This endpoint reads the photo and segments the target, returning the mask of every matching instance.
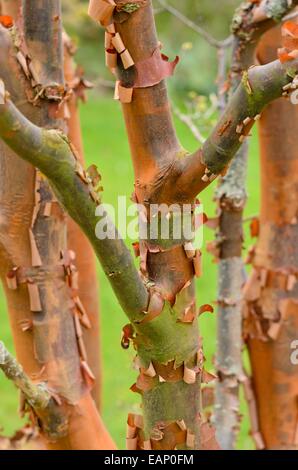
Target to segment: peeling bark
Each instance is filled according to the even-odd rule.
[[[177,445],[182,448],[187,448],[186,432],[194,437],[190,447],[200,448],[200,397],[201,367],[199,333],[195,317],[190,323],[178,322],[188,308],[196,310],[194,298],[194,274],[193,259],[186,256],[184,246],[179,241],[169,240],[173,247],[164,251],[160,241],[147,242],[140,240],[141,252],[141,268],[145,281],[151,285],[151,299],[159,294],[161,300],[158,315],[147,323],[138,325],[135,344],[140,365],[140,375],[135,386],[142,395],[142,406],[144,414],[144,428],[138,445],[144,448],[144,442],[149,442],[153,449],[174,449]],[[170,185],[172,167],[184,152],[179,143],[174,130],[165,83],[163,80],[155,86],[134,89],[132,104],[123,104],[123,110],[131,151],[135,175],[135,199],[147,207],[147,217],[150,217],[150,204],[158,204],[175,202]],[[151,2],[131,15],[125,22],[119,23],[115,16],[115,26],[136,65],[147,59],[159,48],[155,27]],[[134,82],[135,68],[126,70],[120,65],[118,69],[118,77],[122,87],[127,87]],[[146,380],[146,369],[153,364],[154,377],[149,385]],[[179,427],[176,422],[184,422],[185,441],[179,442]],[[185,382],[184,372],[189,366],[192,377],[189,383]],[[148,245],[155,244],[155,250],[151,249]],[[172,396],[178,397],[177,401],[173,401]],[[164,184],[168,188],[164,192]]]
[[[61,436],[54,436],[49,433],[45,415],[38,423],[49,448],[62,449],[100,449],[114,446],[97,413],[88,390],[92,377],[87,381],[86,360],[81,335],[76,319],[81,315],[76,308],[76,298],[71,299],[76,288],[68,283],[76,280],[72,256],[68,254],[66,240],[66,224],[65,217],[44,177],[31,166],[20,162],[12,151],[3,145],[1,153],[1,239],[0,243],[1,263],[1,275],[8,303],[11,324],[18,358],[28,375],[38,382],[46,382],[50,392],[58,402],[67,424],[65,433]],[[16,28],[2,32],[2,59],[1,74],[7,84],[7,89],[24,114],[37,124],[47,127],[59,126],[62,122],[55,119],[52,112],[63,88],[60,3],[56,0],[51,3],[28,1],[23,3],[25,44]],[[32,60],[28,59],[29,52]]]

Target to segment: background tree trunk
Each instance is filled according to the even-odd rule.
[[[233,448],[239,425],[239,384],[243,381],[245,393],[248,399],[251,418],[255,417],[255,405],[249,395],[250,383],[242,369],[242,309],[243,297],[242,288],[246,280],[246,275],[242,258],[243,232],[243,213],[246,202],[246,178],[248,147],[247,139],[252,125],[252,119],[248,117],[239,123],[236,131],[243,145],[232,162],[216,193],[219,206],[219,229],[216,242],[219,254],[219,299],[217,336],[218,340],[217,363],[219,379],[216,388],[215,422],[217,431],[217,435],[222,448],[229,449]],[[232,22],[233,42],[233,51],[230,78],[232,90],[236,88],[244,77],[247,70],[255,64],[255,54],[258,43],[264,33],[274,27],[294,7],[293,3],[279,2],[275,0],[259,2],[243,3],[237,11]],[[251,433],[258,449],[265,448],[256,420],[252,418],[252,426]],[[271,56],[270,61],[276,59],[278,50],[274,50],[276,54]],[[255,115],[254,120],[260,119],[261,115]],[[257,225],[257,220],[252,223]]]
[[[298,190],[297,183],[298,161],[297,145],[298,125],[298,107],[293,105],[289,100],[281,99],[269,105],[263,113],[260,121],[259,132],[261,156],[261,198],[260,233],[253,257],[253,271],[245,289],[246,308],[245,317],[245,333],[247,337],[259,418],[260,428],[267,449],[298,449],[298,396],[297,365],[291,364],[292,342],[297,339],[298,323],[298,286],[297,282],[298,264],[298,233],[297,212]],[[264,37],[258,51],[258,58],[261,63],[267,63],[276,57],[281,41],[280,29],[275,29]]]
[[[67,225],[68,247],[76,253],[76,265],[79,275],[78,294],[87,313],[92,327],[83,330],[83,338],[86,348],[88,358],[88,362],[95,378],[95,382],[92,391],[92,395],[99,410],[101,407],[101,389],[102,385],[101,366],[100,335],[99,300],[99,289],[96,270],[95,257],[93,250],[89,241],[77,224],[68,216]],[[67,103],[69,111],[69,115],[66,120],[68,138],[76,150],[81,164],[85,166],[83,145],[78,104],[79,98],[78,93],[84,93],[84,87],[83,78],[77,72],[74,60],[75,47],[70,38],[63,32],[64,58],[64,71],[65,81],[73,92]]]

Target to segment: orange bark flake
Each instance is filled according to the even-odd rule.
[[[228,120],[227,120],[219,130],[218,133],[219,136],[222,136],[225,132],[230,126],[232,122],[232,120],[230,119]]]
[[[292,21],[288,21],[283,25],[282,30],[282,40],[283,46],[291,50],[292,51],[298,49],[298,24]]]
[[[213,313],[214,313],[214,310],[212,306],[208,304],[204,304],[206,305],[202,305],[199,310],[199,315],[201,315],[206,312]]]
[[[259,236],[260,226],[259,220],[258,218],[254,218],[251,222],[250,227],[250,234],[252,238],[258,237]]]
[[[289,61],[294,60],[295,57],[292,56],[289,51],[285,48],[279,48],[278,51],[278,57],[281,63],[285,63]]]
[[[14,24],[13,18],[11,16],[7,15],[0,15],[0,22],[3,27],[7,28],[11,28]]]
[[[278,49],[278,56],[281,62],[284,63],[293,60],[297,57],[298,43],[298,23],[293,21],[287,21],[282,28],[282,48]]]

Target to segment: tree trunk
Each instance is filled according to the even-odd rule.
[[[92,395],[99,411],[101,407],[101,390],[102,386],[101,367],[100,336],[99,305],[99,292],[94,252],[89,241],[77,224],[72,219],[68,217],[67,223],[68,247],[76,253],[76,265],[79,275],[79,279],[78,294],[87,313],[92,327],[83,330],[83,338],[86,348],[88,358],[88,362],[95,378],[95,382],[92,391]],[[84,97],[84,80],[76,70],[76,65],[73,58],[75,51],[75,47],[70,38],[63,32],[64,58],[64,71],[65,81],[73,92],[67,103],[69,114],[66,119],[68,137],[77,152],[81,165],[85,166],[83,143],[82,138],[78,104],[79,99]]]
[[[183,244],[177,240],[169,240],[169,248],[164,251],[161,239],[140,241],[141,261],[141,268],[145,281],[151,283],[151,302],[148,309],[150,314],[156,302],[158,316],[152,315],[152,319],[138,325],[137,344],[137,351],[141,366],[137,386],[142,395],[142,407],[144,415],[144,440],[154,448],[173,449],[177,446],[187,447],[186,432],[190,435],[188,446],[200,449],[200,390],[201,374],[194,372],[189,384],[185,374],[188,368],[195,370],[198,365],[198,356],[201,347],[195,312],[194,272],[193,259],[187,256]],[[170,190],[165,194],[159,195],[159,187],[161,187],[169,169],[179,154],[183,155],[183,150],[177,140],[170,116],[168,99],[164,81],[153,87],[142,89],[134,89],[133,103],[122,105],[131,149],[135,175],[135,200],[146,207],[145,217],[150,221],[150,204],[180,204],[181,200],[175,200]],[[136,63],[148,58],[159,47],[155,29],[151,2],[146,6],[138,10],[124,23],[116,23],[116,28]],[[133,72],[119,68],[119,78],[123,86],[128,86],[133,79]],[[193,311],[193,321],[186,323],[182,321],[187,310]],[[151,364],[154,378],[145,380]]]
[[[94,379],[89,371],[81,335],[80,321],[87,324],[77,302],[76,274],[72,255],[67,251],[65,215],[56,201],[44,177],[31,166],[20,161],[14,153],[1,143],[1,233],[0,237],[1,275],[7,299],[11,325],[18,359],[29,377],[37,383],[46,383],[51,394],[55,412],[51,418],[37,414],[41,431],[50,449],[101,449],[114,447],[98,415],[88,388]],[[4,55],[9,50],[9,60],[3,60],[2,75],[8,85],[9,92],[22,111],[34,122],[45,127],[61,126],[62,122],[55,118],[59,93],[63,85],[60,1],[51,2],[27,0],[23,4],[24,36],[27,42],[16,42],[19,52],[16,60],[15,50],[9,46],[7,35],[3,50]],[[33,99],[38,106],[31,106]]]
[[[292,344],[297,339],[298,325],[298,287],[297,283],[298,263],[297,183],[298,159],[296,142],[298,133],[298,107],[293,105],[289,100],[281,99],[268,106],[262,115],[259,128],[261,159],[261,197],[260,234],[253,256],[253,270],[245,290],[246,307],[245,316],[245,333],[247,337],[259,418],[260,429],[267,449],[298,449],[298,398],[297,365],[291,364]],[[258,58],[261,63],[267,63],[277,55],[277,49],[281,44],[280,30],[276,29],[265,37],[258,51]]]

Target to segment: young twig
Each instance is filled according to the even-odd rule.
[[[181,111],[175,106],[173,106],[173,111],[174,113],[182,123],[183,123],[189,128],[196,140],[202,144],[204,143],[206,139],[204,137],[201,133],[199,129],[194,122],[191,116],[186,114],[181,113]]]
[[[216,39],[211,35],[204,29],[185,16],[178,10],[171,5],[170,5],[164,0],[157,0],[163,8],[177,18],[183,23],[202,37],[208,42],[210,46],[217,48],[227,48],[231,46],[232,42],[232,35],[221,41]]]

